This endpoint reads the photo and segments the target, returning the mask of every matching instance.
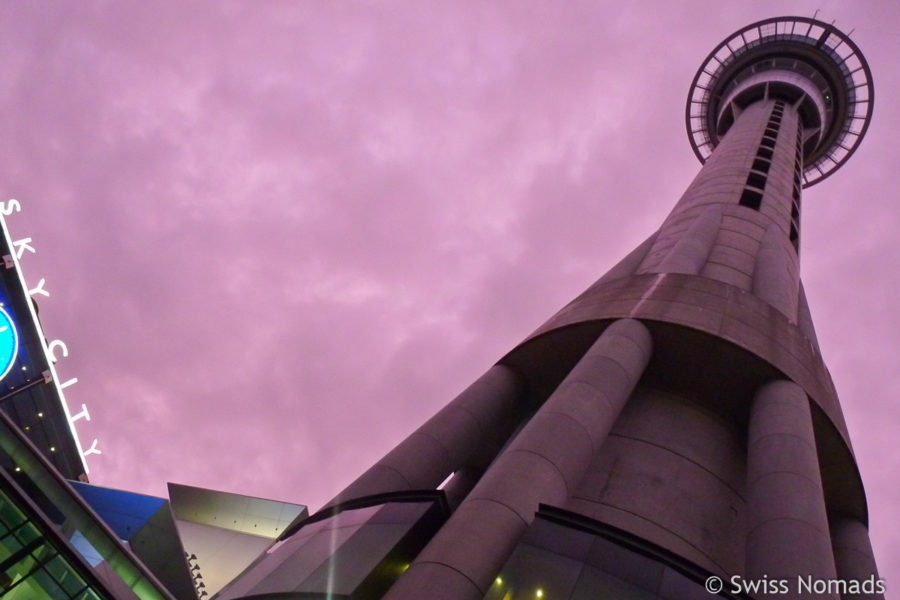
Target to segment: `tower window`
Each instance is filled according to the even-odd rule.
[[[760,207],[762,199],[762,193],[748,188],[743,190],[739,203],[741,205],[758,211]]]
[[[754,170],[759,171],[763,173],[768,173],[769,168],[771,163],[767,160],[756,158],[753,163],[752,168]]]
[[[765,175],[751,171],[748,176],[747,181],[747,185],[753,187],[761,189],[765,189],[766,179]]]

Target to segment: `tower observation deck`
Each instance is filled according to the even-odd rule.
[[[765,98],[781,98],[797,110],[804,128],[802,181],[805,186],[813,185],[831,174],[853,154],[869,126],[873,105],[872,76],[868,65],[855,43],[847,36],[832,26],[809,18],[794,17],[766,19],[743,28],[722,42],[707,56],[691,83],[686,112],[687,127],[692,148],[701,162],[705,162],[744,108]]]
[[[801,191],[833,174],[856,151],[869,124],[874,101],[870,69],[853,40],[828,24],[805,17],[761,20],[729,36],[708,55],[691,83],[685,114],[690,141],[703,166],[657,230],[602,277],[498,361],[484,375],[353,482],[323,509],[284,533],[280,543],[218,595],[223,600],[282,594],[299,597],[477,600],[636,598],[680,600],[711,597],[703,584],[715,575],[725,584],[718,595],[735,598],[883,598],[869,539],[865,494],[836,392],[821,356],[799,273]],[[733,591],[732,581],[758,582],[756,592]]]

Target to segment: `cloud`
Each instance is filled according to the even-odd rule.
[[[313,509],[329,498],[656,228],[697,171],[683,129],[683,104],[691,76],[714,44],[739,26],[786,10],[779,4],[680,3],[677,8],[616,3],[414,4],[206,4],[172,3],[153,10],[127,3],[0,8],[0,48],[5,58],[0,80],[8,117],[0,122],[0,186],[26,206],[9,224],[15,236],[34,236],[40,254],[24,261],[27,278],[46,277],[54,295],[41,305],[48,334],[66,339],[73,354],[59,368],[81,382],[69,391],[73,403],[87,402],[94,417],[81,436],[99,437],[104,453],[90,462],[97,483],[161,494],[166,480],[312,504]],[[850,30],[876,70],[877,117],[859,152],[837,175],[804,195],[803,273],[822,345],[838,386],[869,495],[876,552],[885,574],[900,569],[900,548],[894,530],[898,458],[889,437],[897,426],[894,335],[898,328],[891,301],[900,286],[894,273],[897,85],[889,79],[896,56],[897,17],[887,2],[867,4],[866,12],[827,5],[821,15]],[[810,16],[819,5],[796,2],[788,11]]]

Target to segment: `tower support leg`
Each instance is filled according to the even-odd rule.
[[[649,361],[652,343],[650,333],[638,320],[622,319],[609,326],[507,448],[497,459],[447,522],[385,596],[386,600],[479,600],[483,597],[534,517],[540,503],[561,505],[576,488],[594,456],[609,432]]]
[[[480,447],[485,437],[495,433],[504,419],[520,399],[523,388],[519,375],[504,365],[495,365],[434,416],[410,435],[326,505],[331,506],[345,500],[394,491],[434,489],[451,474],[462,466],[472,453]]]
[[[749,581],[770,580],[786,580],[790,592],[768,589],[776,594],[759,594],[758,599],[802,598],[799,577],[805,582],[832,579],[836,576],[810,410],[806,394],[797,383],[782,380],[769,383],[761,387],[756,393],[751,410],[748,439],[746,577]],[[839,595],[826,593],[807,596],[839,600]]]
[[[862,584],[860,594],[849,593],[842,596],[842,600],[884,600],[884,594],[879,592],[880,586],[877,585],[878,575],[867,528],[863,523],[856,519],[848,518],[843,518],[831,522],[831,535],[838,578],[846,582],[856,581]]]

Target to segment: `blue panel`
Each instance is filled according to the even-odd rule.
[[[99,516],[106,522],[119,538],[128,542],[167,501],[161,498],[70,481],[74,488]]]

